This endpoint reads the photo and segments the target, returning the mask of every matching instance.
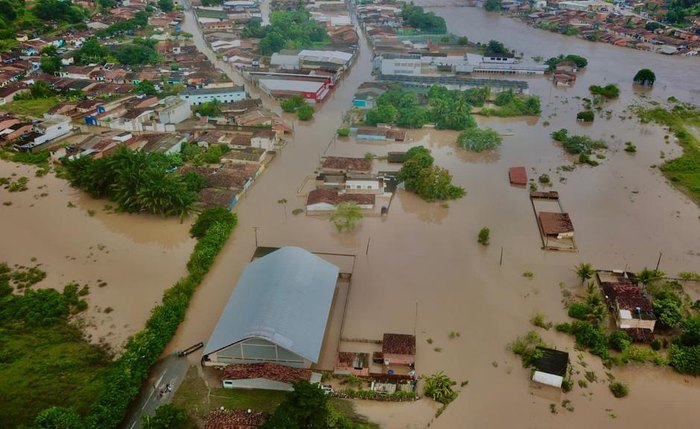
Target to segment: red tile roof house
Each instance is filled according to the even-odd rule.
[[[257,412],[245,410],[217,410],[210,413],[207,417],[204,424],[204,429],[255,429],[261,426],[270,416],[263,412]]]
[[[326,157],[322,162],[321,167],[322,173],[346,173],[350,172],[363,173],[370,173],[372,169],[372,160],[363,158],[337,157]]]
[[[415,362],[416,344],[416,340],[414,335],[385,333],[383,337],[382,346],[382,353],[384,364],[384,371],[389,374],[401,374],[412,373],[413,367]]]
[[[340,193],[336,190],[327,188],[318,188],[308,193],[306,208],[307,212],[328,212],[335,211],[338,204],[345,202],[354,202],[358,204],[360,208],[370,210],[374,208],[375,202],[375,194],[360,194]]]
[[[319,383],[321,377],[320,373],[312,373],[311,369],[303,368],[298,368],[267,362],[255,363],[229,365],[223,368],[222,382],[224,388],[244,388],[242,389],[262,388],[270,390],[293,391],[293,383],[303,380],[313,383]]]

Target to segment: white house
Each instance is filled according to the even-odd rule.
[[[277,135],[275,131],[271,130],[267,130],[263,129],[255,132],[251,137],[250,141],[252,147],[259,148],[269,151],[274,150],[274,147],[277,142]]]
[[[379,193],[383,191],[383,185],[381,180],[377,178],[347,178],[345,182],[345,188],[347,192],[366,193]]]
[[[375,195],[364,193],[339,193],[337,190],[328,188],[318,188],[308,193],[306,208],[307,212],[314,212],[318,213],[335,211],[339,203],[347,202],[354,202],[362,209],[370,210],[374,208],[375,202]]]
[[[38,146],[56,138],[66,135],[71,132],[70,118],[63,115],[56,115],[44,114],[44,120],[34,125],[34,131],[41,134],[41,135],[35,138],[34,142],[28,144],[28,149]]]
[[[161,100],[162,107],[158,107],[158,112],[159,122],[163,124],[177,124],[182,122],[191,117],[192,113],[189,104],[177,96],[169,96]]]
[[[532,380],[539,383],[555,387],[560,388],[567,373],[569,359],[567,352],[541,347],[536,347],[540,355],[535,361],[534,366],[535,370],[532,376]]]
[[[192,89],[185,89],[180,93],[180,97],[185,100],[188,104],[190,106],[198,105],[215,100],[217,100],[222,103],[229,103],[242,100],[246,98],[246,93],[243,86],[229,86],[231,87]]]

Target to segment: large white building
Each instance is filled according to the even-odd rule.
[[[42,121],[34,125],[34,131],[42,135],[36,137],[32,143],[28,143],[26,149],[30,149],[67,134],[71,132],[70,118],[66,116],[45,114]]]
[[[163,124],[177,124],[182,122],[191,117],[192,113],[188,103],[177,96],[169,96],[160,101],[162,106],[157,109],[159,122]]]
[[[222,103],[230,103],[242,100],[246,98],[246,93],[244,87],[240,86],[230,86],[232,87],[192,89],[185,89],[180,93],[180,97],[187,102],[189,106],[193,106],[216,100]]]

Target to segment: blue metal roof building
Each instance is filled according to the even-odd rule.
[[[244,270],[204,350],[203,361],[204,365],[221,365],[269,362],[295,367],[307,368],[318,361],[331,307],[333,302],[339,271],[338,267],[303,249],[296,247],[284,247],[252,262]]]

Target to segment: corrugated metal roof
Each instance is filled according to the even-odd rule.
[[[205,348],[204,355],[208,354],[251,337],[263,338],[276,344],[313,362],[318,362],[327,322],[335,291],[339,268],[303,249],[296,247],[284,247],[272,253],[250,263],[243,272]]]

